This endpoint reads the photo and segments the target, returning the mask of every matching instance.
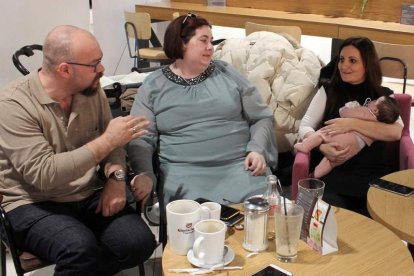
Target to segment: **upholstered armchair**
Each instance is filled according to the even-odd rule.
[[[410,124],[411,102],[411,96],[408,94],[395,94],[395,97],[400,106],[400,115],[403,121],[404,125],[401,138],[399,141],[387,142],[387,153],[389,165],[393,167],[397,170],[414,169],[414,145],[410,133]],[[292,199],[296,198],[298,191],[298,181],[309,176],[310,154],[299,152],[297,152],[295,158],[292,170],[292,176],[291,195]]]

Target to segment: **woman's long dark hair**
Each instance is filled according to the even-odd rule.
[[[365,96],[372,99],[376,99],[381,96],[384,96],[381,88],[382,76],[379,60],[375,47],[371,40],[365,37],[351,37],[345,40],[344,40],[339,50],[339,55],[344,47],[353,46],[359,51],[364,66],[366,71],[365,80],[363,84],[364,86]],[[337,112],[343,103],[349,100],[355,100],[353,99],[349,99],[349,94],[344,87],[346,87],[346,83],[342,81],[338,67],[339,60],[341,59],[337,58],[333,71],[332,75],[328,83],[324,85],[325,90],[327,94],[327,102],[325,110],[325,118]]]

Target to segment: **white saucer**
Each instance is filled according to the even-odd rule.
[[[209,269],[210,268],[213,266],[220,264],[221,263],[213,264],[209,264],[211,265],[201,263],[201,261],[197,258],[195,257],[192,249],[190,249],[187,254],[187,258],[189,262],[193,265],[197,267]],[[226,245],[224,246],[228,249],[226,254],[224,257],[223,266],[224,266],[228,264],[234,260],[235,255],[232,249]]]

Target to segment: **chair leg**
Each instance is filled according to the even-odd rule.
[[[163,251],[166,245],[168,236],[167,229],[167,223],[165,207],[163,188],[164,184],[164,176],[162,172],[158,169],[159,173],[158,174],[158,181],[157,190],[160,213],[159,232],[159,241],[162,245],[162,246]]]
[[[163,251],[165,247],[167,242],[167,226],[163,217],[160,217],[159,234],[159,241],[162,245],[162,246]]]
[[[145,276],[145,268],[144,263],[140,263],[138,267],[139,267],[139,275],[141,276]]]
[[[1,276],[6,276],[7,272],[6,263],[6,248],[3,242],[0,241],[0,251],[1,257],[0,255],[1,261]]]

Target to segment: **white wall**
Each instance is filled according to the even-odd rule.
[[[0,10],[2,10],[2,14],[0,18],[0,35],[1,39],[0,48],[0,87],[21,76],[21,73],[17,70],[12,62],[12,56],[15,51],[25,45],[38,44],[42,44],[47,33],[55,26],[63,24],[69,24],[88,29],[89,27],[89,2],[86,0],[2,0],[0,3]],[[22,63],[29,71],[34,70],[41,65],[41,53],[37,52],[34,57],[21,59]]]
[[[129,73],[133,63],[133,59],[129,58],[124,30],[124,10],[135,11],[135,5],[138,0],[94,0],[92,4],[93,18],[93,31],[102,48],[104,56],[102,62],[105,67],[105,75],[109,76]]]
[[[14,66],[11,59],[13,53],[22,46],[32,44],[42,44],[47,32],[56,25],[65,24],[72,24],[86,29],[90,28],[89,0],[12,0],[6,1],[2,0],[0,4],[0,8],[3,12],[0,22],[0,36],[2,40],[0,48],[0,87],[22,75]],[[105,75],[109,76],[129,73],[134,61],[129,57],[126,45],[126,40],[124,32],[124,10],[134,11],[137,3],[157,2],[160,0],[93,0],[93,31],[101,46],[104,54],[103,63],[106,68]],[[322,58],[325,62],[329,61],[331,39],[324,38],[315,39],[311,37],[303,36],[302,41],[303,46],[311,49]],[[244,29],[213,26],[213,34],[215,39],[223,38],[244,37]],[[41,52],[36,52],[35,56],[29,58],[21,57],[22,64],[31,71],[39,67],[41,63]],[[153,23],[154,29],[162,44],[165,29],[169,22]]]
[[[318,55],[321,60],[326,64],[331,60],[331,50],[332,40],[331,38],[321,37],[314,36],[302,35],[301,40],[301,45],[305,48],[312,50],[316,55]]]

